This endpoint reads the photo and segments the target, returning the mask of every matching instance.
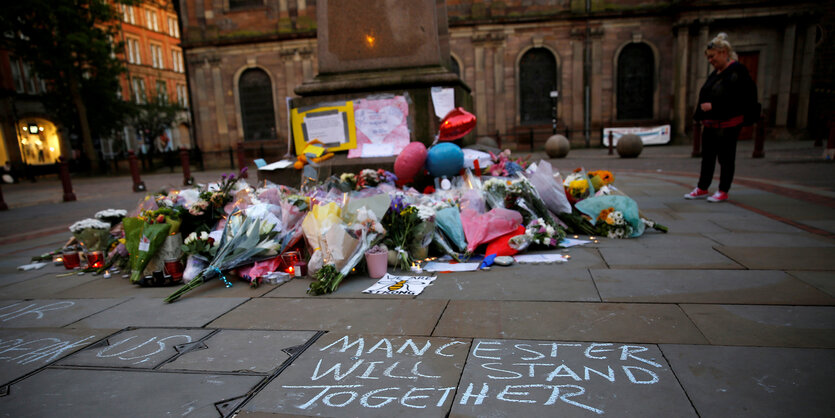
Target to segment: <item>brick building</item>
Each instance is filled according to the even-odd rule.
[[[703,55],[705,46],[716,33],[725,32],[756,79],[768,125],[779,136],[821,120],[810,105],[816,48],[827,35],[819,21],[829,7],[823,2],[758,1],[692,1],[506,0],[446,0],[452,68],[472,90],[473,111],[478,118],[477,135],[500,136],[507,147],[524,148],[532,135],[539,146],[551,133],[552,91],[557,91],[558,129],[578,144],[598,145],[604,127],[671,123],[675,139],[686,142],[698,91],[711,69]],[[288,132],[287,98],[296,96],[293,89],[317,75],[315,0],[227,0],[219,1],[181,0],[181,15],[194,111],[196,137],[204,151],[220,152],[242,141],[249,148],[284,147]]]
[[[172,3],[164,0],[147,0],[131,6],[117,5],[122,16],[121,29],[118,35],[125,44],[125,51],[118,58],[123,60],[127,71],[120,76],[121,98],[143,104],[153,97],[159,97],[188,107],[188,94],[183,54],[180,48],[180,34],[178,16]],[[31,69],[30,65],[7,51],[0,51],[0,164],[7,161],[17,165],[35,166],[55,163],[59,157],[74,158],[80,154],[80,145],[70,137],[77,137],[78,133],[72,133],[47,111],[40,97],[48,87]],[[110,159],[123,150],[137,150],[141,146],[137,134],[131,127],[125,127],[122,132],[116,132],[111,138],[98,138],[103,159]],[[191,147],[188,123],[188,112],[182,112],[179,123],[171,128],[169,136],[173,147]]]

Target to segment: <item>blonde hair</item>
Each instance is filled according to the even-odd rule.
[[[720,31],[707,45],[706,50],[726,50],[730,59],[735,60],[739,59],[738,58],[737,54],[733,49],[729,41],[726,33]]]

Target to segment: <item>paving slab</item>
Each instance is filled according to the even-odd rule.
[[[454,396],[470,345],[469,339],[460,339],[364,335],[348,335],[341,333],[328,333],[321,337],[243,407],[243,411],[301,415],[376,417],[407,417],[446,416],[452,405]]]
[[[717,246],[716,250],[749,269],[764,270],[820,270],[831,271],[835,270],[835,248],[831,247],[822,248],[818,247],[737,247]]]
[[[769,270],[764,271],[742,270],[624,270],[615,269],[606,270],[594,269],[590,271],[602,300],[608,302],[702,303],[828,305],[835,304],[835,298],[781,271]]]
[[[49,364],[85,347],[95,343],[116,330],[99,330],[64,328],[39,328],[35,329],[0,329],[0,387],[10,382]]]
[[[801,233],[805,231],[782,222],[764,217],[750,219],[716,219],[712,221],[731,232],[762,232],[781,233]]]
[[[327,330],[336,332],[369,333],[395,335],[430,335],[446,305],[446,301],[440,300],[347,299],[287,298],[260,298],[251,300],[219,318],[207,326],[217,328],[302,330]]]
[[[646,343],[666,342],[687,343],[708,343],[677,305],[546,302],[480,301],[455,301],[450,302],[432,335],[439,336],[481,338],[556,339],[564,340],[641,342]]]
[[[708,340],[715,345],[741,345],[791,347],[807,347],[830,348],[835,347],[835,307],[734,305],[699,305],[683,304],[682,308]]]
[[[793,271],[788,271],[789,274],[803,281],[832,296],[835,296],[835,274],[831,271]]]
[[[26,328],[49,327],[63,327],[125,302],[125,299],[37,299],[35,300],[8,300],[0,301],[0,328]],[[102,326],[98,328],[114,328],[119,329],[125,325],[117,325],[110,326]]]
[[[832,389],[835,382],[835,350],[817,349],[675,345],[664,345],[659,346],[701,417],[820,417],[831,416],[835,408],[835,399],[832,395]]]
[[[78,352],[60,361],[57,365],[68,366],[79,366],[140,369],[152,369],[177,356],[178,352],[177,346],[198,341],[212,333],[212,330],[199,329],[142,328],[125,330],[109,337],[99,343]]]
[[[640,269],[740,269],[744,267],[728,257],[710,247],[692,247],[684,249],[674,246],[663,246],[649,247],[637,245],[629,251],[606,248],[601,248],[600,252],[610,268],[617,269],[627,269],[631,268]]]
[[[804,220],[803,223],[810,226],[832,233],[835,233],[835,220]]]
[[[8,396],[0,397],[0,410],[9,416],[125,417],[126,413],[152,417],[167,416],[212,417],[221,416],[215,404],[245,395],[264,378],[257,376],[242,376],[211,374],[178,374],[143,371],[88,370],[74,369],[45,369],[11,386]]]
[[[160,370],[189,370],[219,372],[252,373],[268,374],[274,371],[292,355],[285,351],[304,344],[317,334],[311,331],[269,331],[247,330],[221,330],[202,341],[204,348],[186,352],[174,360],[162,366]]]
[[[577,261],[573,259],[566,263],[558,264],[513,265],[508,267],[494,266],[490,270],[465,274],[438,274],[438,278],[417,297],[421,299],[488,300],[564,301],[600,301],[599,297],[587,268],[570,268]]]
[[[130,283],[131,282],[121,274],[105,280],[99,275],[97,279],[66,290],[60,295],[67,297],[105,298],[112,297],[135,297],[156,298],[161,301],[181,287],[181,285],[153,287],[144,287]],[[273,290],[275,285],[262,285],[256,288],[251,287],[244,281],[233,281],[232,288],[227,288],[218,280],[211,280],[185,295],[181,299],[200,297],[220,297],[224,298],[235,297],[258,297]]]
[[[36,276],[31,273],[31,278],[0,287],[0,298],[7,299],[30,299],[59,297],[64,298],[73,298],[64,294],[67,290],[95,280],[101,280],[100,276],[96,277],[89,274],[81,276],[75,275],[64,277],[57,277],[52,273],[46,273]]]
[[[475,339],[473,343],[458,389],[450,417],[584,417],[603,415],[623,417],[671,416],[680,417],[697,416],[690,403],[657,346],[614,343],[594,343],[563,341],[489,340]]]
[[[761,232],[706,232],[702,234],[723,246],[736,247],[835,247],[835,240],[830,239],[806,233],[783,233]]]
[[[727,232],[726,229],[712,222],[706,221],[701,219],[697,220],[689,219],[688,220],[676,219],[661,221],[656,219],[656,221],[669,228],[670,234],[691,234],[700,233],[723,232]]]
[[[79,321],[78,325],[92,328],[123,327],[127,326],[136,327],[202,327],[213,320],[248,300],[247,298],[191,298],[185,297],[173,303],[164,303],[162,299],[150,298],[137,298],[131,299],[122,304]]]

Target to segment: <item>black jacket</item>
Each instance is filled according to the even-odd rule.
[[[711,73],[700,91],[694,119],[698,121],[706,120],[725,121],[738,116],[745,116],[747,121],[752,113],[759,113],[759,107],[756,87],[746,67],[738,62],[734,61],[723,71],[717,74],[716,69]],[[710,102],[713,108],[707,112],[702,111],[700,104]]]

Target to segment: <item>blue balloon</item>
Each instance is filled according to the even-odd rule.
[[[435,177],[445,176],[450,177],[457,176],[464,165],[464,156],[463,152],[459,146],[453,143],[447,142],[443,142],[431,147],[428,151],[426,161],[426,167],[430,174]]]

